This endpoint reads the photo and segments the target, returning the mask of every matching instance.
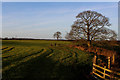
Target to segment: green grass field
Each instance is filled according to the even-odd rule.
[[[13,80],[19,78],[23,78],[31,80],[41,80],[46,79],[51,80],[49,79],[60,80],[75,80],[88,79],[88,76],[91,71],[92,65],[92,61],[93,55],[84,52],[77,49],[68,47],[68,45],[73,44],[72,42],[66,41],[54,41],[36,40],[3,40],[2,43],[2,49],[1,47],[2,55],[2,75],[3,75],[2,79],[5,80]],[[59,45],[54,45],[55,43]],[[52,47],[51,45],[52,43]]]

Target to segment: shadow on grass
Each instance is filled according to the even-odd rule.
[[[2,67],[5,67],[11,64],[11,63],[15,63],[14,62],[22,60],[24,58],[35,55],[40,53],[45,49],[41,49],[41,50],[34,53],[23,56],[17,57],[19,58],[9,60],[2,63]],[[11,58],[16,55],[12,55],[12,56],[3,57],[2,59],[8,58],[12,57]]]
[[[16,47],[11,47],[13,48],[8,48],[10,49],[6,48],[8,50],[2,51],[2,54],[6,53],[14,49]]]
[[[56,80],[94,80],[89,78],[91,77],[87,76],[90,74],[92,68],[93,67],[88,64],[82,64],[84,63],[78,64],[74,63],[73,65],[64,65],[58,61],[59,62],[54,61],[50,58],[49,57],[47,58],[46,56],[51,53],[45,53],[40,56],[36,58],[34,58],[17,66],[15,67],[13,67],[7,71],[3,72],[3,76],[2,80],[13,80],[20,79],[24,80],[22,79],[31,80],[51,80],[49,79]]]

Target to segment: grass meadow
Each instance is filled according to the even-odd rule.
[[[39,80],[48,79],[48,80],[52,79],[57,80],[81,80],[90,79],[89,76],[90,73],[92,69],[92,63],[93,55],[79,50],[75,48],[71,48],[67,45],[70,45],[74,43],[70,41],[56,41],[38,40],[3,40],[2,43],[2,49],[1,47],[2,55],[2,76],[3,74],[2,79],[5,80],[9,80],[20,79]],[[55,45],[56,43],[56,47]]]

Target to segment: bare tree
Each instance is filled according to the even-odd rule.
[[[115,40],[117,36],[117,35],[114,31],[109,29],[110,28],[106,28],[108,27],[112,24],[109,23],[109,19],[101,14],[94,11],[92,11],[88,10],[90,11],[86,11],[79,13],[76,17],[77,19],[71,27],[73,28],[71,29],[70,33],[67,33],[66,38],[73,39],[73,40],[76,39],[86,39],[88,42],[88,46],[90,46],[92,40]]]
[[[63,38],[61,36],[61,32],[58,31],[54,33],[53,37],[58,39],[57,40],[60,38]]]

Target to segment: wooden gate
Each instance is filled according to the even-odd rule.
[[[93,69],[92,73],[96,76],[102,79],[109,79],[120,80],[120,73],[109,69],[111,69],[111,57],[108,57],[108,67],[104,66],[104,67],[101,66],[96,64],[97,58],[97,57],[95,54],[93,61]],[[114,64],[115,58],[115,57],[113,54],[112,60],[112,64]]]
[[[93,65],[93,72],[92,73],[98,77],[103,79],[107,79],[105,80],[109,79],[120,80],[120,73],[118,72],[116,72],[106,68],[106,66],[102,67],[98,65],[94,64]]]

